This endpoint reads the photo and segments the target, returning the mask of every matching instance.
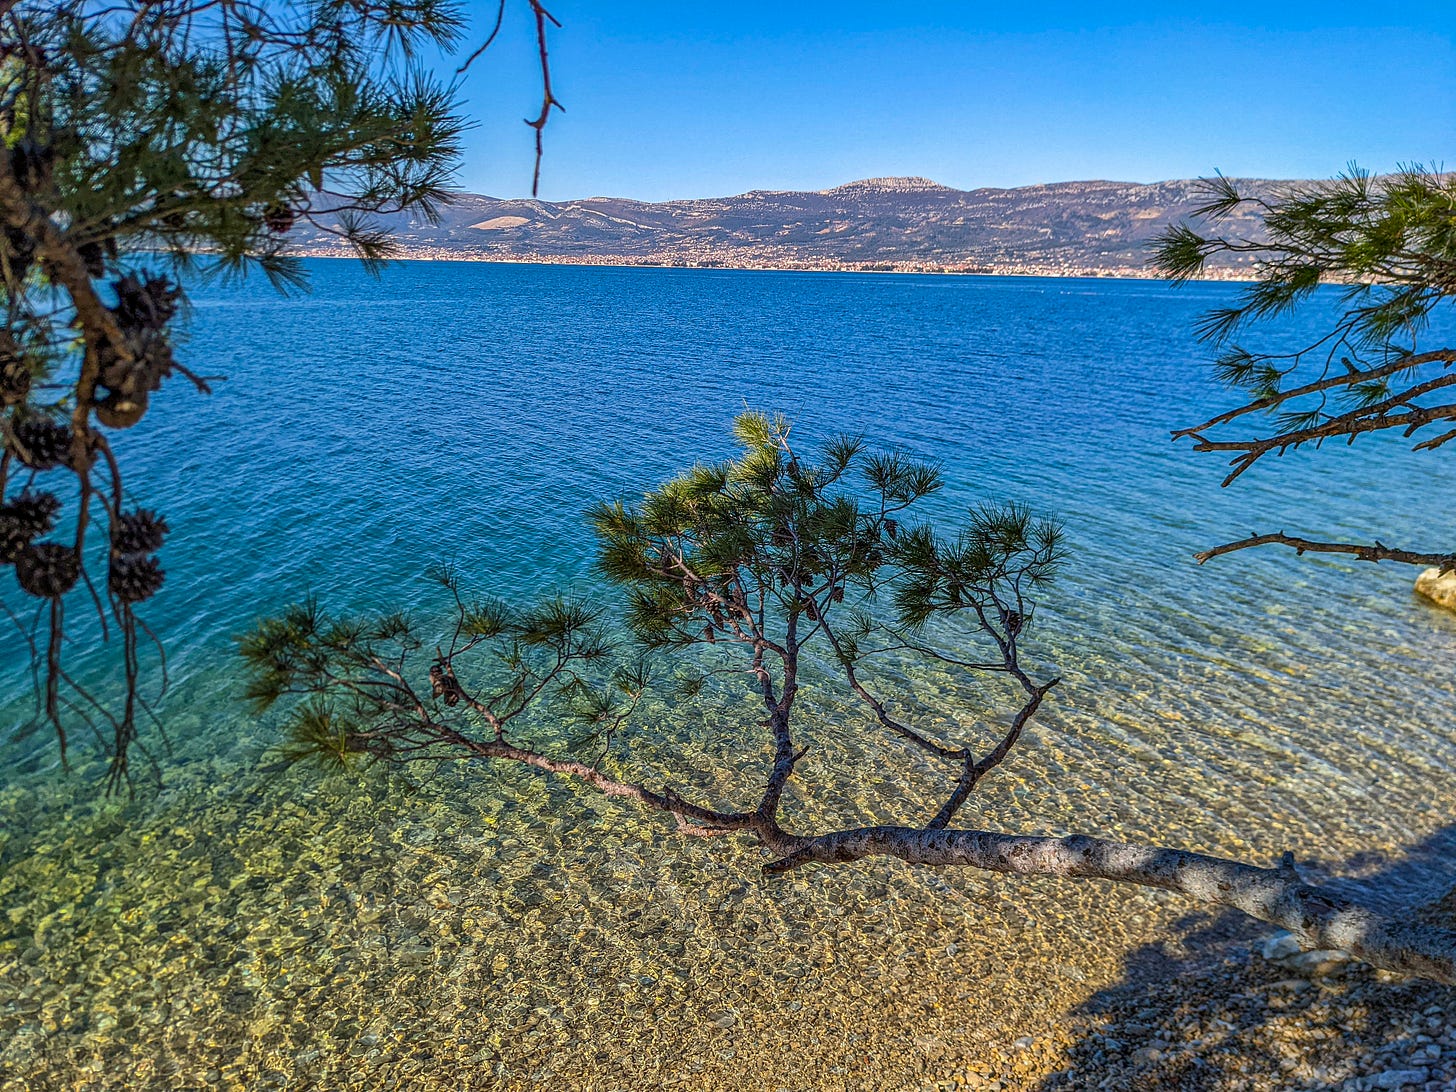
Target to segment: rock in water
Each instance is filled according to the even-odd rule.
[[[1416,581],[1415,591],[1441,606],[1451,610],[1456,610],[1456,571],[1443,573],[1438,568],[1429,568],[1420,574]]]

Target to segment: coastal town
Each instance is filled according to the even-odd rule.
[[[693,259],[676,254],[628,258],[606,255],[568,255],[532,252],[472,251],[452,248],[404,246],[394,256],[399,260],[489,262],[552,265],[845,273],[946,274],[990,276],[1157,278],[1161,275],[1152,269],[1127,266],[1114,267],[1055,262],[980,263],[976,262],[931,263],[909,260],[878,262],[853,262],[822,258],[810,258],[749,250],[720,256],[715,254]],[[1249,280],[1252,274],[1239,268],[1220,269],[1212,269],[1199,279],[1229,281]],[[295,251],[300,257],[353,258],[345,248],[307,247]]]

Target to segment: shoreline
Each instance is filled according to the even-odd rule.
[[[726,262],[660,261],[647,260],[631,261],[605,256],[562,257],[535,255],[503,255],[428,250],[403,252],[386,258],[385,262],[450,262],[513,265],[553,265],[626,269],[667,269],[735,272],[769,272],[835,274],[876,274],[997,278],[1013,277],[1047,279],[1171,281],[1150,271],[1101,267],[1042,267],[1027,265],[993,267],[955,268],[908,262],[817,264],[735,264]],[[339,260],[357,260],[357,255],[343,251],[308,248],[290,252],[290,257]],[[1193,282],[1220,283],[1250,283],[1256,279],[1250,272],[1229,270],[1227,275],[1206,275],[1188,279]]]

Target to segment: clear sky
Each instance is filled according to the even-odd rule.
[[[961,189],[1095,178],[1140,181],[1196,176],[1327,177],[1354,160],[1377,171],[1414,161],[1456,166],[1456,0],[1222,3],[1196,6],[1023,0],[1018,3],[781,0],[726,3],[556,0],[547,4],[564,26],[552,34],[552,63],[558,96],[567,107],[548,127],[540,196],[551,199],[606,195],[652,199],[717,196],[757,189],[818,189],[869,176],[922,175]],[[529,195],[533,137],[521,120],[540,109],[533,30],[524,0],[510,0],[503,35],[469,72],[463,87],[474,120],[460,182],[466,189],[502,197]],[[482,24],[495,5],[474,0]]]

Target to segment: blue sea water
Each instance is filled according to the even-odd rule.
[[[1404,443],[1376,441],[1271,459],[1224,492],[1222,460],[1169,441],[1170,430],[1232,404],[1204,367],[1208,352],[1189,333],[1198,314],[1231,299],[1236,286],[1135,281],[817,274],[404,262],[376,281],[350,262],[312,261],[312,294],[283,301],[264,283],[198,289],[183,355],[197,371],[226,376],[209,398],[176,383],[147,423],[118,440],[133,498],[161,507],[175,530],[166,555],[169,586],[149,616],[182,673],[209,660],[257,615],[309,591],[341,606],[387,605],[428,593],[418,577],[428,559],[454,560],[508,597],[528,597],[559,583],[591,589],[591,541],[581,514],[594,499],[639,493],[694,460],[729,453],[726,425],[744,406],[785,411],[807,440],[849,429],[943,462],[949,487],[937,503],[942,519],[983,498],[1020,500],[1066,521],[1076,562],[1061,595],[1106,602],[1134,587],[1152,596],[1171,582],[1189,613],[1219,613],[1252,584],[1276,583],[1257,597],[1284,601],[1319,576],[1272,551],[1193,569],[1190,553],[1252,529],[1276,528],[1431,546],[1450,540],[1455,519],[1439,502],[1454,478],[1441,456],[1407,456]],[[1411,574],[1365,568],[1343,587],[1386,592]]]
[[[257,781],[272,729],[243,708],[232,640],[260,615],[309,593],[336,610],[407,606],[424,618],[442,606],[422,572],[429,561],[453,561],[471,585],[522,601],[559,586],[602,597],[582,512],[597,498],[636,495],[694,461],[729,454],[728,422],[746,406],[786,412],[806,441],[847,430],[942,461],[948,486],[927,509],[946,528],[980,499],[1021,501],[1064,521],[1072,559],[1039,610],[1034,657],[1065,680],[1014,769],[990,790],[980,818],[1013,829],[1096,829],[1248,854],[1291,849],[1332,862],[1365,847],[1393,853],[1435,831],[1456,795],[1456,729],[1451,722],[1456,620],[1411,595],[1412,571],[1266,549],[1194,564],[1194,551],[1261,529],[1434,549],[1456,542],[1456,463],[1388,437],[1270,459],[1222,490],[1223,462],[1169,435],[1231,404],[1191,332],[1198,314],[1231,300],[1238,286],[1109,280],[791,273],[407,262],[374,280],[347,261],[310,261],[311,294],[282,300],[263,283],[197,288],[180,356],[197,372],[227,376],[205,397],[175,379],[148,419],[116,442],[135,499],[163,510],[173,530],[163,557],[169,581],[145,617],[167,648],[170,691],[157,707],[171,744],[148,732],[164,779],[132,802],[96,802],[96,762],[63,775],[46,731],[32,731],[24,646],[4,644],[4,776],[0,972],[84,1023],[36,1020],[5,1060],[43,1084],[120,1048],[128,1066],[264,1071],[245,1043],[262,1005],[323,1061],[346,1059],[369,1032],[363,1014],[326,1043],[267,966],[245,981],[244,952],[169,963],[153,937],[150,971],[199,996],[195,1020],[231,995],[206,983],[235,974],[247,994],[220,1048],[116,1032],[131,1004],[50,967],[102,958],[87,918],[110,898],[146,918],[160,904],[202,923],[243,880],[189,903],[171,888],[177,865],[130,905],[118,869],[142,869],[169,832],[201,831],[220,808],[265,842],[295,817],[301,855],[317,854],[330,825],[358,821],[373,855],[399,870],[400,830],[450,828],[455,847],[419,867],[407,905],[423,906],[432,869],[486,868],[485,886],[535,891],[540,873],[501,874],[502,842],[473,841],[524,816],[513,849],[543,867],[593,839],[589,831],[537,838],[551,808],[500,809],[501,789],[420,788],[439,823],[375,784],[361,820],[352,790],[318,790],[300,773],[282,789]],[[885,759],[829,737],[808,768],[847,814],[885,817],[924,784],[881,771]],[[945,724],[986,715],[963,681],[906,668],[908,699]],[[480,991],[518,983],[573,1036],[586,1016],[564,1015],[563,984],[511,964]],[[412,988],[389,962],[374,1019],[401,1026]],[[103,690],[114,667],[91,654],[84,622],[66,652],[79,678]],[[495,939],[455,952],[460,971],[525,956]],[[688,726],[664,713],[657,730],[713,756],[705,714]],[[223,915],[266,934],[287,908],[245,904]],[[288,866],[261,850],[228,867],[284,884]],[[1336,302],[1332,293],[1267,338],[1291,344]],[[625,852],[647,862],[679,851],[711,871],[712,853],[666,841]],[[502,1081],[528,1071],[477,1036],[470,1046]],[[35,893],[82,858],[93,878],[72,892]],[[683,982],[718,981],[686,941]],[[414,937],[467,936],[421,910]],[[901,878],[909,918],[929,895],[921,879]],[[339,895],[361,924],[351,942],[368,949],[368,915]],[[402,1066],[404,1055],[373,1046],[376,1067]],[[1030,902],[997,910],[1024,927]],[[842,991],[813,968],[798,980]],[[574,922],[616,920],[601,907]],[[1099,929],[1092,909],[1073,931]],[[221,857],[223,834],[198,859]],[[615,1054],[600,1071],[628,1072]],[[694,783],[714,777],[705,757]],[[577,939],[599,956],[611,945]]]

